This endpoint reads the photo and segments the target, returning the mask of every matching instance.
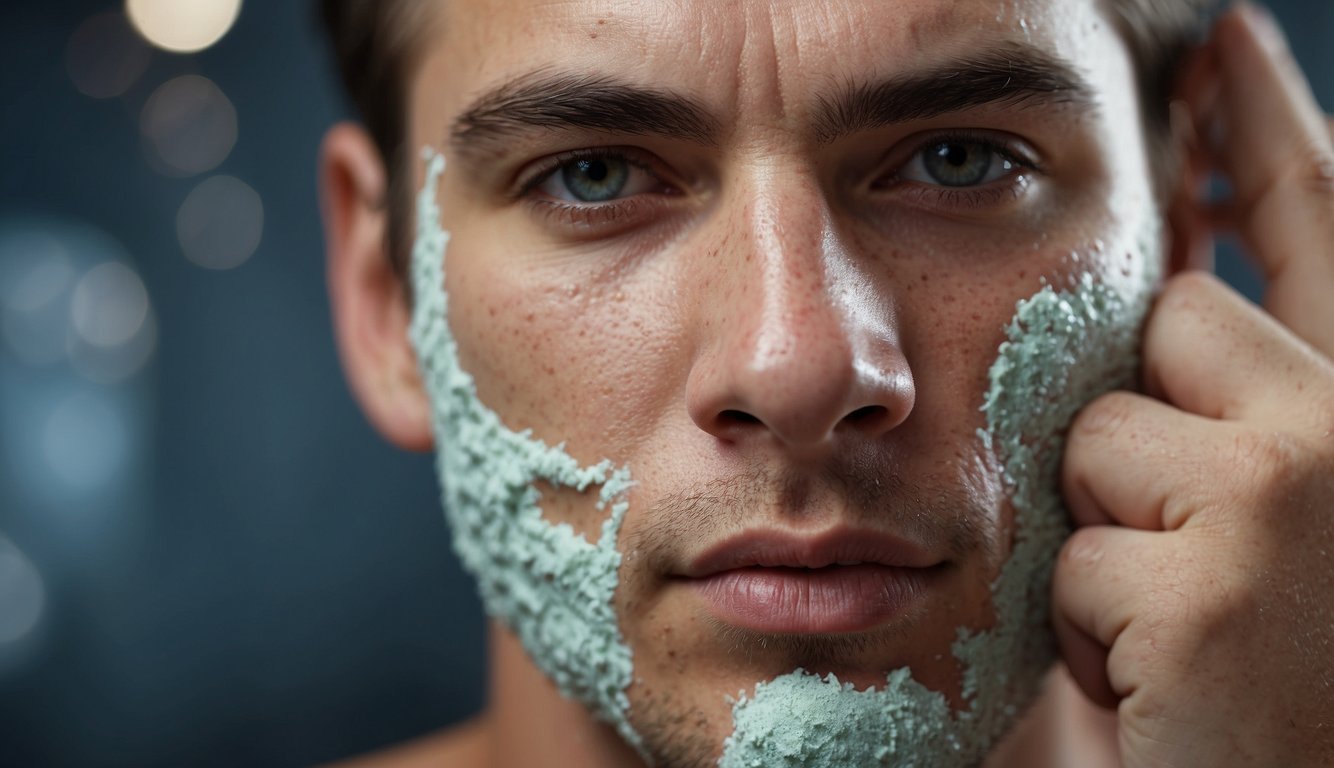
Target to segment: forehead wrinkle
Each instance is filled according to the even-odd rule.
[[[958,52],[989,45],[972,34],[977,25],[961,25],[961,18],[973,18],[970,5],[924,8],[893,24],[881,17],[856,23],[855,14],[840,14],[824,4],[796,3],[781,9],[766,8],[763,3],[745,3],[748,35],[733,36],[730,43],[707,24],[680,25],[680,15],[612,2],[617,13],[579,13],[598,34],[592,57],[604,63],[569,71],[589,78],[612,77],[667,93],[666,88],[679,87],[684,101],[707,104],[710,128],[716,132],[710,148],[729,141],[739,131],[753,137],[798,131],[808,140],[827,143],[840,134],[829,105],[851,102],[854,95],[866,96],[872,90],[867,84],[877,71],[891,77],[924,65],[923,60],[941,62],[948,51]],[[446,140],[468,161],[493,160],[522,138],[539,139],[542,126],[511,124],[484,141],[480,132],[463,140],[447,127]],[[1003,99],[993,99],[991,106],[1015,109],[1052,106],[1084,99],[1015,88]],[[1077,51],[1058,43],[1053,51],[1017,40],[1011,44],[999,43],[992,50],[1020,61],[1034,57],[1021,54],[1035,50],[1056,61],[1080,60]],[[849,38],[838,46],[844,52],[828,57],[826,34],[810,37],[811,24],[822,28],[833,22]],[[768,66],[784,70],[759,72],[746,64],[748,57],[758,64],[757,43],[746,36],[768,36]],[[545,17],[559,8],[567,18],[586,5],[569,0],[548,0],[539,5]],[[534,60],[531,56],[547,49],[539,46],[523,56],[533,68],[528,74],[549,73],[563,62]],[[739,109],[757,97],[755,87],[778,92],[760,112]],[[655,76],[657,60],[694,73],[666,80]],[[627,67],[613,66],[630,48],[638,49],[644,58]],[[667,48],[659,44],[669,31],[684,33],[684,39]],[[867,36],[898,38],[899,45],[888,45],[889,38],[867,50]],[[913,55],[903,50],[918,48],[930,37],[935,43]],[[820,74],[821,62],[843,74]],[[582,31],[568,42],[581,44],[588,36]],[[612,133],[603,124],[582,131]],[[595,26],[599,15],[608,18],[607,26]],[[708,17],[725,12],[711,6]],[[641,128],[632,128],[626,135],[641,135]],[[544,127],[550,132],[562,127],[551,123]],[[776,115],[775,103],[786,103]]]
[[[744,31],[741,49],[736,61],[735,81],[738,85],[739,96],[738,105],[742,113],[749,113],[757,120],[782,122],[788,118],[788,101],[784,86],[789,65],[788,59],[799,52],[790,32],[783,41],[784,23],[769,5],[764,3],[750,3],[744,16]],[[800,71],[799,57],[796,70]]]

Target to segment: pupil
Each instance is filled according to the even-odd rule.
[[[944,186],[955,187],[975,186],[986,181],[995,161],[1002,158],[987,146],[976,142],[957,141],[935,144],[921,156],[925,172],[934,181]]]
[[[964,145],[958,144],[946,144],[940,146],[938,150],[939,156],[948,163],[956,168],[964,166],[967,163],[969,154],[967,149]]]
[[[581,171],[591,180],[597,182],[604,181],[608,175],[608,169],[606,163],[601,160],[584,160],[579,163]]]
[[[629,178],[630,167],[628,163],[615,157],[608,158],[587,158],[574,160],[563,166],[561,170],[562,178],[566,187],[575,199],[585,202],[604,202],[619,196],[624,189]]]

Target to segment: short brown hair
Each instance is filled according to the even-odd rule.
[[[411,214],[410,157],[406,146],[407,96],[407,78],[420,54],[421,14],[430,11],[429,0],[319,0],[320,18],[329,40],[344,87],[365,127],[378,148],[388,173],[388,226],[386,247],[396,271],[401,276],[406,274],[408,244],[405,238]]]
[[[426,0],[320,0],[320,12],[345,88],[381,154],[389,174],[389,226],[387,248],[396,269],[402,274],[406,264],[405,237],[412,196],[406,181],[409,157],[405,148],[407,77],[421,52],[416,35],[424,26],[415,15],[430,7]],[[1178,65],[1191,43],[1202,36],[1209,12],[1220,0],[1104,0],[1128,47],[1135,70],[1157,193],[1162,200],[1174,180],[1175,159],[1172,155],[1169,103],[1174,89]]]

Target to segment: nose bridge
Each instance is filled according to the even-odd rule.
[[[835,376],[850,366],[851,347],[841,308],[832,296],[826,248],[830,240],[827,208],[818,193],[795,184],[781,191],[771,188],[756,190],[744,221],[745,237],[740,240],[748,250],[742,257],[753,265],[753,270],[744,270],[741,278],[753,280],[755,308],[738,320],[740,349],[735,350],[750,370],[759,375],[773,375],[793,366],[815,366]]]
[[[692,417],[702,428],[726,439],[767,435],[790,447],[812,447],[828,441],[840,426],[856,427],[855,432],[882,431],[901,421],[911,404],[911,384],[905,408],[901,356],[888,361],[884,345],[894,346],[893,329],[881,323],[865,285],[833,226],[831,213],[818,182],[793,171],[777,172],[754,172],[745,184],[737,184],[726,205],[731,213],[723,218],[719,269],[726,275],[715,288],[714,332],[688,386]]]

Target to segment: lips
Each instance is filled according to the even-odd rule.
[[[889,623],[902,616],[919,597],[942,561],[914,543],[879,532],[846,529],[812,537],[773,532],[750,532],[715,545],[690,563],[684,574],[718,621],[741,628],[774,634],[824,634],[861,632]]]

